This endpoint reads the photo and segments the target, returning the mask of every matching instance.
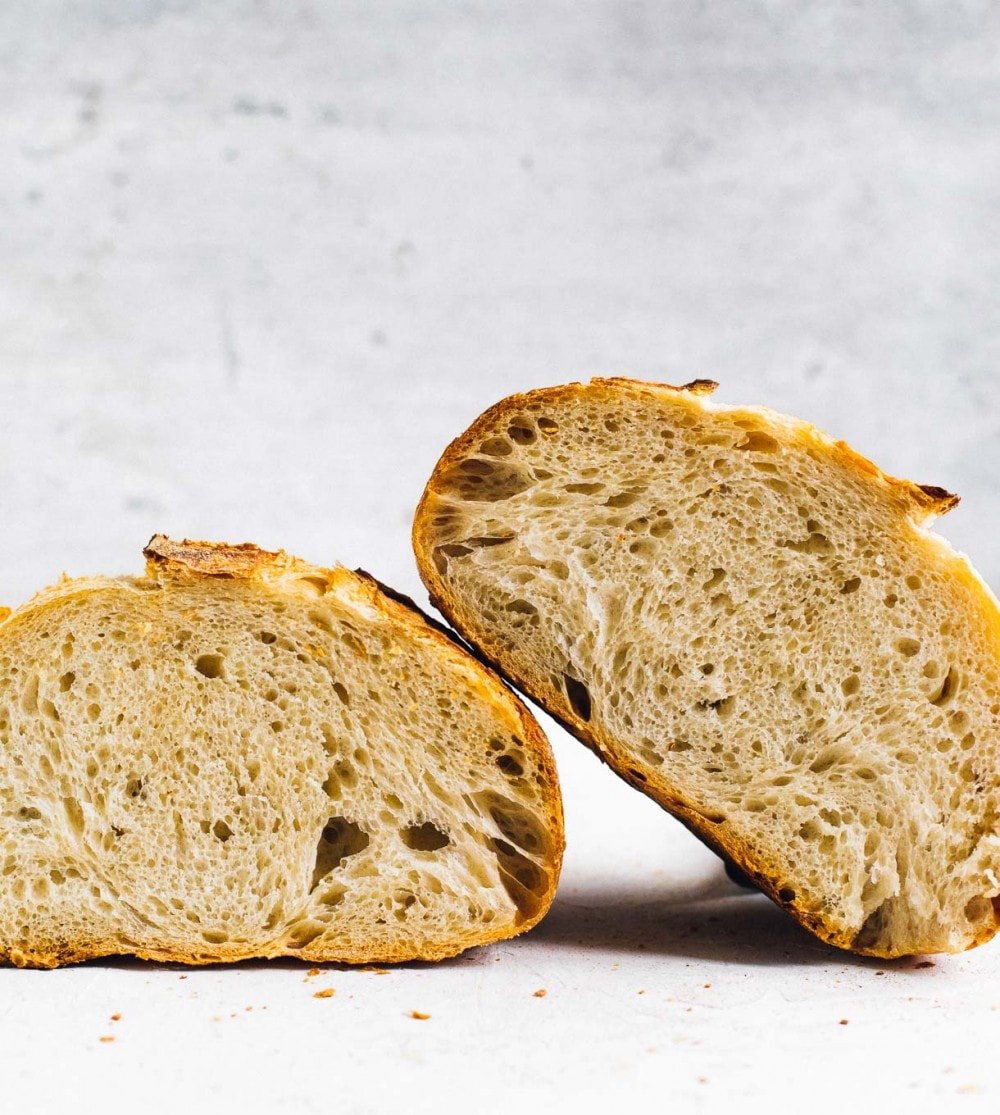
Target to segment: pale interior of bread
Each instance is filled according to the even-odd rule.
[[[253,582],[210,578],[116,581],[58,590],[54,602],[24,609],[0,629],[0,943],[10,957],[33,963],[104,952],[129,952],[207,959],[288,953],[323,959],[394,959],[455,953],[470,944],[509,935],[535,916],[553,884],[554,830],[546,798],[557,792],[525,739],[511,698],[473,662],[458,663],[431,640],[394,621],[348,592],[328,591],[323,579],[303,575],[270,592]]]
[[[964,561],[922,526],[913,494],[802,424],[762,410],[714,408],[688,393],[596,385],[534,394],[498,408],[438,467],[415,532],[431,590],[465,635],[554,712],[578,723],[621,770],[665,803],[687,802],[726,847],[747,850],[743,860],[773,879],[773,892],[834,941],[883,955],[962,949],[993,933],[1000,860],[997,743],[1000,712],[997,604]]]

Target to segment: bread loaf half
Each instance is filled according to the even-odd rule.
[[[145,578],[63,580],[3,620],[0,631],[0,959],[43,968],[111,953],[194,963],[289,955],[313,961],[391,961],[440,958],[525,931],[542,917],[554,894],[563,846],[560,796],[548,743],[521,703],[492,675],[410,605],[359,572],[318,568],[278,552],[156,537],[149,543]]]
[[[514,395],[490,409],[445,451],[428,485],[413,525],[417,560],[433,601],[468,640],[631,783],[672,812],[818,936],[836,945],[879,956],[963,950],[996,932],[1000,889],[1000,617],[996,601],[968,563],[926,525],[957,502],[948,492],[895,479],[808,424],[764,410],[713,407],[708,381],[675,388],[617,378]]]

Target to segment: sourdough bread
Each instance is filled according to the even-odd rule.
[[[701,380],[680,389],[614,378],[511,396],[487,411],[445,451],[426,488],[413,525],[417,562],[433,601],[473,645],[636,787],[667,808],[823,940],[878,956],[965,949],[995,934],[1000,877],[998,731],[1000,724],[1000,616],[995,599],[968,563],[927,527],[957,499],[943,490],[891,478],[846,446],[803,422],[762,409],[716,407],[707,400],[715,385]]]
[[[143,578],[64,580],[0,622],[0,958],[19,965],[50,966],[115,953],[193,963],[288,955],[312,961],[392,961],[439,958],[525,931],[544,915],[557,882],[563,845],[560,796],[549,748],[533,718],[500,682],[404,600],[391,596],[366,574],[323,568],[254,547],[171,541],[158,535],[148,545]]]

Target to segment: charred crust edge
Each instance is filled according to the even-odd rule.
[[[919,501],[930,504],[938,514],[943,514],[949,511],[959,504],[960,496],[941,487],[933,485],[918,484],[913,486],[925,497]]]
[[[151,567],[158,569],[171,569],[191,575],[233,579],[246,579],[254,576],[262,569],[280,560],[281,552],[264,550],[252,543],[231,544],[185,539],[177,542],[163,534],[154,534],[144,548],[142,553]]]

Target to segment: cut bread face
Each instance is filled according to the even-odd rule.
[[[561,802],[550,749],[533,718],[501,682],[415,609],[364,574],[322,568],[254,547],[171,541],[159,535],[149,543],[145,578],[64,580],[0,622],[0,839],[0,960],[42,968],[112,953],[195,963],[288,955],[314,961],[372,962],[439,958],[522,932],[542,918],[555,890],[563,848]]]
[[[515,395],[490,409],[445,451],[427,487],[414,522],[415,555],[432,600],[471,643],[630,782],[673,813],[819,937],[835,945],[878,956],[962,950],[990,938],[997,929],[1000,858],[998,739],[1000,724],[1000,618],[996,600],[964,559],[926,526],[957,497],[887,476],[861,456],[807,424],[763,409],[723,408],[707,401],[715,385],[701,380],[680,389],[615,378]]]

